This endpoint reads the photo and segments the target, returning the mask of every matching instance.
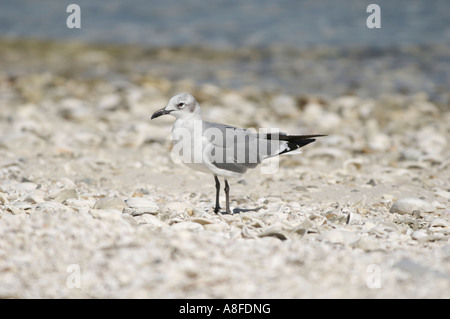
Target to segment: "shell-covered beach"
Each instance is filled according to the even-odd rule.
[[[234,52],[193,49],[143,49],[130,46],[104,46],[65,42],[2,39],[0,46],[0,233],[0,298],[415,298],[450,298],[450,115],[447,77],[420,87],[414,79],[428,79],[425,66],[400,65],[393,69],[389,55],[376,58],[382,81],[369,86],[339,80],[349,69],[358,51],[332,58],[327,50],[318,48],[288,53],[254,50]],[[258,168],[230,182],[232,215],[214,214],[214,177],[196,172],[171,160],[171,116],[149,121],[152,113],[166,104],[170,96],[186,91],[198,98],[204,119],[246,128],[276,128],[292,134],[328,134],[302,150],[303,154],[280,157],[276,174],[262,174]],[[276,71],[289,72],[282,64],[290,61],[276,54],[289,54],[300,71],[311,69],[304,86],[288,90],[259,86],[257,72],[242,72],[241,78],[233,61],[269,61]],[[409,47],[401,54],[432,56],[444,61],[450,56],[447,48],[438,46],[430,49]],[[190,80],[184,71],[174,74],[173,64],[195,69],[204,81]],[[314,82],[335,88],[331,95],[313,94]],[[360,82],[370,79],[369,69],[361,69]],[[318,67],[325,56],[330,67]]]

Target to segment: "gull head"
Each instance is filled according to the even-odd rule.
[[[172,115],[178,119],[183,119],[200,118],[200,107],[198,103],[195,98],[191,95],[186,93],[182,93],[172,97],[169,101],[167,105],[163,108],[157,111],[152,115],[151,119],[152,119],[168,114]]]

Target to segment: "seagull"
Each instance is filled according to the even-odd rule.
[[[170,114],[176,118],[172,130],[172,139],[173,143],[172,154],[172,159],[182,163],[195,170],[212,174],[214,176],[216,192],[214,213],[218,214],[220,210],[219,200],[220,186],[219,176],[223,178],[225,183],[226,213],[231,215],[229,200],[229,188],[228,178],[239,177],[249,169],[255,168],[265,159],[289,153],[301,153],[300,148],[315,141],[315,138],[327,135],[289,135],[280,132],[270,133],[258,133],[253,130],[215,123],[202,120],[200,105],[192,95],[186,93],[182,93],[172,97],[166,106],[153,113],[151,119]]]

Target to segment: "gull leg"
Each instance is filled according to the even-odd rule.
[[[215,206],[214,211],[216,214],[219,213],[220,209],[219,201],[220,183],[218,178],[217,175],[214,175],[216,191],[216,202]]]
[[[226,179],[224,179],[225,181],[225,189],[224,187],[226,198],[226,212],[227,214],[231,214],[229,202],[229,192],[230,188],[228,183]]]

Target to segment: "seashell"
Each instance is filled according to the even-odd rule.
[[[420,159],[421,162],[425,162],[431,164],[439,164],[443,162],[443,157],[440,156],[436,154],[427,154],[423,156]]]
[[[16,167],[18,170],[21,165],[22,164],[18,161],[14,160],[15,161],[7,160],[2,160],[2,162],[0,162],[0,168]]]
[[[302,238],[304,236],[308,233],[308,228],[305,228],[303,224],[303,223],[295,227],[290,230],[290,233],[294,235],[298,238]]]
[[[15,190],[19,192],[30,192],[36,189],[38,186],[37,184],[30,182],[22,182],[24,183],[20,183],[15,186]]]
[[[168,225],[166,224],[155,216],[150,214],[144,214],[135,216],[134,217],[138,224],[147,224],[155,227],[156,228],[160,228]]]
[[[425,153],[434,154],[438,154],[442,152],[447,146],[447,138],[442,135],[437,134],[437,132],[426,132],[425,135],[421,132],[417,133],[421,135],[421,138],[417,140],[419,145],[418,145],[420,149],[424,150]]]
[[[438,201],[434,201],[431,203],[432,207],[433,205],[435,209],[445,209],[447,208],[446,204],[442,203]]]
[[[268,203],[267,206],[267,210],[270,212],[278,212],[280,210],[281,206],[281,204],[277,203]]]
[[[48,213],[73,212],[73,209],[67,206],[55,201],[45,201],[47,202],[43,202],[36,205],[36,210],[41,212]]]
[[[32,208],[32,205],[30,203],[26,202],[22,202],[18,201],[20,202],[14,202],[10,204],[12,205],[19,209],[23,210],[27,210]]]
[[[409,169],[425,169],[429,168],[429,164],[425,162],[413,161],[404,161],[401,166],[404,168]]]
[[[93,209],[89,209],[89,213],[92,217],[100,219],[111,220],[118,220],[122,219],[122,213],[119,211],[114,209],[108,210]]]
[[[124,201],[117,197],[105,197],[96,201],[93,207],[95,209],[105,209],[103,210],[110,209],[114,209],[121,210],[121,212],[125,206],[126,208],[126,204]]]
[[[291,231],[294,233],[304,233],[306,234],[308,232],[316,232],[315,228],[315,224],[309,219],[305,219],[304,221],[297,225],[298,226],[293,227]]]
[[[421,213],[427,213],[432,212],[436,209],[435,208],[427,202],[423,200],[416,198],[402,198],[404,199],[397,200],[392,206],[390,210],[391,213],[408,214],[413,214],[413,212],[417,210]]]
[[[248,225],[254,228],[262,228],[266,226],[266,224],[261,220],[257,218],[252,218],[249,224]]]
[[[427,232],[424,230],[417,230],[413,232],[412,231],[411,237],[416,240],[421,240],[419,239],[424,238],[428,236]]]
[[[364,160],[360,158],[352,158],[343,162],[343,168],[346,170],[348,170],[351,165],[355,166],[355,168],[359,170],[362,166],[364,164]]]
[[[264,237],[275,237],[281,240],[286,240],[290,238],[290,234],[286,231],[282,229],[283,228],[277,226],[273,226],[268,228],[257,236],[261,238]]]
[[[356,225],[360,225],[364,224],[364,218],[360,215],[356,213],[349,212],[347,216],[346,224]]]
[[[191,218],[190,221],[196,223],[198,223],[204,226],[205,225],[214,223],[209,219],[203,218]]]
[[[128,207],[135,208],[143,208],[148,207],[154,205],[154,202],[151,200],[145,198],[139,197],[134,197],[132,198],[124,200]]]
[[[7,195],[5,193],[1,192],[0,193],[0,203],[3,204],[3,205],[8,203],[9,202],[8,199]]]
[[[211,224],[207,224],[203,225],[204,229],[207,230],[217,232],[223,232],[229,229],[229,225],[225,223],[213,223]]]
[[[187,203],[182,202],[170,202],[168,203],[162,207],[161,212],[164,213],[172,213],[174,212],[181,213],[186,211],[191,207],[186,204]]]
[[[429,228],[433,230],[445,229],[446,228],[449,226],[449,222],[444,219],[440,218],[436,218],[432,220],[431,220],[429,224]]]
[[[248,228],[250,227],[244,226],[242,229],[241,233],[243,238],[253,238],[253,239],[258,237],[258,232],[253,229]]]
[[[139,197],[135,197],[125,200],[125,202],[128,207],[125,207],[123,211],[124,213],[128,213],[132,215],[133,216],[139,215],[147,213],[153,214],[157,214],[159,212],[159,208],[157,204],[150,200],[143,198]]]
[[[419,150],[415,148],[405,148],[400,151],[401,158],[402,160],[411,161],[419,161],[422,155],[422,152]]]
[[[76,188],[76,186],[74,182],[71,179],[67,178],[60,178],[56,184],[56,186],[59,188],[66,188],[64,189],[72,188]]]
[[[7,211],[9,211],[14,215],[16,215],[24,213],[25,211],[14,205],[5,205]]]
[[[309,216],[309,220],[313,222],[313,223],[316,228],[325,224],[326,222],[327,224],[327,218],[321,215],[316,214],[312,214]]]
[[[88,212],[89,210],[93,205],[93,200],[77,199],[69,198],[64,201],[64,205],[68,206],[79,212],[83,211]]]
[[[34,204],[40,203],[45,201],[44,198],[44,192],[36,190],[32,193],[28,195],[24,198],[24,201]]]
[[[53,194],[48,197],[56,202],[61,203],[68,199],[78,199],[78,193],[76,189],[74,188],[69,188],[71,189],[66,189],[59,191],[57,191]]]
[[[444,198],[448,200],[450,200],[450,192],[448,191],[442,190],[439,190],[435,191],[435,193],[436,195]]]

